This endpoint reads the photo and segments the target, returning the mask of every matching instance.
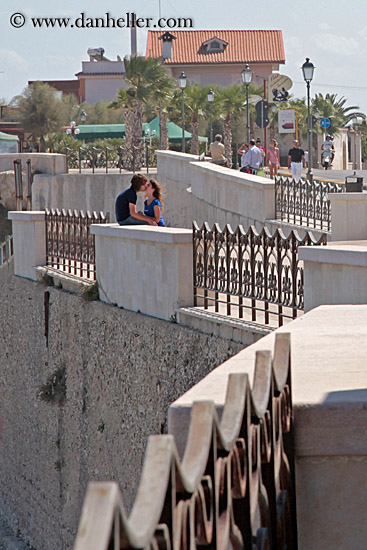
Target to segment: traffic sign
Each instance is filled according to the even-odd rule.
[[[257,102],[255,107],[256,107],[257,114],[256,123],[258,127],[263,128],[268,126],[269,125],[268,110],[269,106],[267,102],[263,100]]]
[[[320,120],[320,124],[321,128],[325,129],[330,127],[331,123],[331,122],[329,118],[323,118]]]

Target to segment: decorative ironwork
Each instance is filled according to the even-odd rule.
[[[84,170],[92,170],[93,174],[96,170],[104,169],[106,174],[112,169],[118,169],[120,173],[124,169],[123,164],[124,147],[119,147],[115,148],[105,147],[102,148],[92,147],[85,148],[80,146],[77,150],[66,148],[67,172],[72,169],[77,170],[80,174]],[[136,153],[144,151],[144,160],[143,165],[148,169],[156,166],[155,149],[149,146],[148,142],[142,143],[140,147],[133,146],[134,170],[136,164],[135,159]]]
[[[217,223],[211,229],[206,222],[200,228],[194,220],[193,229],[194,306],[203,305],[205,309],[213,308],[217,312],[233,315],[237,313],[239,318],[243,318],[245,310],[251,310],[251,321],[259,321],[259,316],[262,323],[269,324],[271,315],[277,315],[279,326],[283,324],[284,318],[296,318],[299,311],[304,309],[303,265],[298,259],[298,246],[326,244],[326,234],[317,240],[308,232],[302,240],[297,232],[293,230],[287,238],[282,231],[278,230],[272,235],[266,227],[259,233],[252,225],[246,233],[241,225],[234,232],[228,224],[222,231]]]
[[[194,402],[192,406],[190,424],[184,456],[180,463],[173,435],[149,436],[141,480],[131,514],[127,518],[117,482],[93,482],[89,484],[83,508],[74,550],[130,550],[134,549],[167,550],[194,550],[205,547],[215,550],[231,549],[236,550],[295,550],[297,546],[294,479],[293,442],[293,427],[290,362],[290,334],[276,334],[273,363],[270,351],[258,351],[256,355],[254,383],[251,391],[247,373],[229,374],[226,398],[220,422],[213,401]]]
[[[123,147],[112,148],[108,147],[101,148],[91,147],[87,148],[79,147],[76,151],[69,148],[66,149],[67,165],[67,172],[71,169],[77,169],[80,173],[84,170],[91,170],[93,174],[96,169],[104,169],[106,174],[111,169],[119,169],[120,174],[123,168]]]
[[[102,211],[100,214],[73,210],[50,210],[46,209],[45,217],[46,229],[46,264],[51,267],[79,277],[95,280],[96,276],[95,263],[95,241],[94,236],[90,232],[90,226],[94,224],[109,223],[109,212],[105,216]]]
[[[344,187],[335,183],[322,183],[315,180],[311,181],[301,179],[297,182],[291,178],[283,177],[275,177],[275,198],[276,218],[285,222],[293,224],[327,231],[331,231],[331,220],[330,201],[328,198],[328,193],[338,193],[343,192]]]
[[[13,248],[13,237],[14,236],[10,235],[5,237],[5,241],[0,244],[0,266],[1,266],[11,259],[14,253]]]

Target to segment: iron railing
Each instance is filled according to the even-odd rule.
[[[109,213],[106,214],[93,212],[94,213],[72,210],[50,210],[46,209],[45,215],[46,231],[46,265],[55,269],[80,277],[94,280],[96,279],[95,256],[95,240],[90,231],[90,226],[93,224],[109,223]]]
[[[335,183],[323,183],[315,180],[311,181],[301,179],[297,182],[291,178],[287,177],[275,177],[275,197],[276,219],[296,225],[328,231],[331,231],[331,218],[330,201],[328,198],[328,193],[338,193],[343,192],[343,185],[339,185]]]
[[[239,225],[234,232],[228,224],[222,231],[216,223],[211,230],[206,222],[200,228],[196,222],[193,222],[193,259],[194,305],[230,316],[237,316],[241,319],[246,311],[250,311],[252,320],[268,325],[275,314],[281,327],[285,318],[294,319],[304,308],[304,295],[303,266],[298,257],[298,246],[326,244],[326,235],[322,235],[317,241],[310,232],[303,239],[293,230],[287,238],[279,228],[273,235],[265,226],[259,234],[252,225],[247,232]]]
[[[174,435],[149,436],[141,480],[131,514],[127,517],[117,482],[90,482],[86,494],[74,550],[191,550],[200,549],[223,550],[231,548],[235,550],[297,550],[293,445],[293,426],[290,351],[290,334],[280,332],[276,335],[273,361],[271,351],[258,351],[256,355],[254,380],[252,390],[246,373],[229,374],[226,398],[220,422],[213,401],[206,400],[192,403],[191,417],[183,461],[179,460]]]
[[[76,170],[80,173],[87,170],[93,173],[97,170],[103,169],[107,174],[112,169],[118,169],[120,173],[124,168],[123,157],[125,148],[121,147],[114,148],[106,147],[102,148],[92,147],[86,148],[81,146],[76,150],[66,147],[67,172],[72,169]],[[155,149],[150,146],[146,140],[141,147],[133,146],[133,170],[135,173],[135,167],[141,169],[137,165],[136,158],[138,150],[143,154],[143,165],[149,172],[149,167],[156,167]]]
[[[123,167],[123,147],[112,148],[108,147],[100,148],[93,147],[87,148],[80,147],[76,150],[66,148],[67,170],[68,173],[70,169],[77,169],[80,174],[84,170],[91,170],[94,174],[96,169],[104,169],[106,174],[111,169],[118,169],[121,174]]]
[[[1,243],[0,244],[0,266],[1,266],[11,259],[14,253],[13,248],[13,237],[14,236],[10,235],[5,237],[5,241]]]

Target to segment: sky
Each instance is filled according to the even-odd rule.
[[[114,18],[126,17],[126,12],[135,12],[138,17],[167,18],[189,17],[193,19],[193,29],[282,29],[285,49],[286,64],[280,66],[280,73],[289,76],[293,82],[291,93],[297,97],[303,97],[307,94],[300,67],[308,56],[316,67],[310,93],[336,93],[339,97],[346,96],[348,105],[358,105],[361,111],[367,113],[367,0],[332,0],[308,0],[301,2],[286,0],[187,0],[178,2],[174,0],[139,0],[120,2],[109,0],[102,2],[95,0],[65,0],[61,2],[38,0],[0,0],[0,97],[9,100],[14,96],[21,93],[29,80],[52,80],[73,79],[75,74],[81,70],[81,60],[88,61],[87,51],[88,47],[103,47],[107,57],[113,60],[119,55],[123,57],[130,52],[130,30],[121,28],[33,28],[30,18],[41,17],[64,17],[77,18],[83,11],[86,18],[104,17],[107,11]],[[146,30],[140,29],[138,33],[138,52],[144,54],[146,45]],[[25,16],[25,25],[18,29],[10,24],[12,14],[22,14],[13,17],[14,24],[19,25]]]

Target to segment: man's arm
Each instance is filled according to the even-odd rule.
[[[157,224],[154,218],[147,216],[142,213],[137,211],[136,206],[137,205],[133,203],[129,203],[129,211],[131,216],[139,220],[148,222],[149,224],[153,226],[157,226]]]
[[[306,156],[302,155],[302,159],[303,167],[306,168],[306,162],[305,157]]]
[[[288,169],[290,169],[291,165],[291,155],[288,155]]]

